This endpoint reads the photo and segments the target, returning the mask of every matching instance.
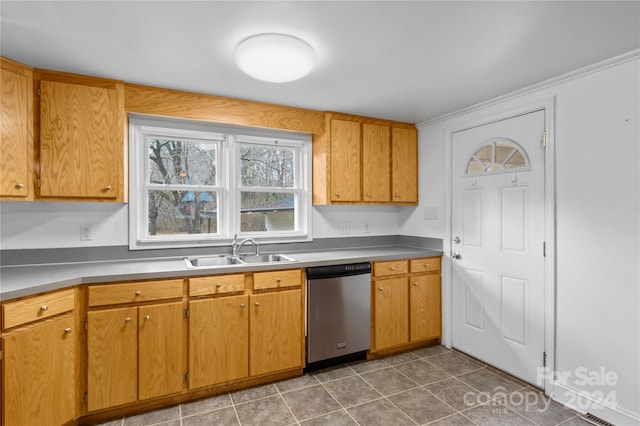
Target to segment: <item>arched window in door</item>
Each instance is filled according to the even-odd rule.
[[[507,138],[494,138],[482,143],[469,157],[465,164],[465,168],[464,175],[468,176],[477,175],[495,174],[529,170],[530,166],[529,160],[525,150],[516,142]]]

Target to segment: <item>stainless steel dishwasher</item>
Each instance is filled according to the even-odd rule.
[[[307,268],[307,370],[311,370],[351,359],[364,357],[370,347],[371,271],[371,264],[367,262],[344,265],[336,265]]]

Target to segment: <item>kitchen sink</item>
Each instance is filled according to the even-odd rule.
[[[285,255],[274,253],[269,254],[251,255],[242,255],[238,256],[228,255],[204,256],[198,257],[186,257],[184,258],[187,268],[191,269],[198,268],[203,268],[221,266],[248,264],[264,264],[275,263],[296,262],[296,260]]]
[[[251,255],[246,255],[240,256],[240,261],[247,263],[265,263],[288,262],[296,262],[296,260],[287,256],[280,254],[274,253],[269,254]]]
[[[184,259],[188,268],[199,268],[219,266],[223,266],[239,264],[245,263],[237,257],[232,256],[228,255],[219,255],[217,256],[189,257],[185,257]]]

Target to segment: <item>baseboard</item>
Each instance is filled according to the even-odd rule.
[[[640,425],[640,415],[636,414],[617,406],[615,402],[615,394],[609,395],[605,394],[602,398],[595,398],[593,395],[560,382],[553,382],[553,389],[552,398],[558,402],[580,413],[590,413],[610,423],[621,426]]]

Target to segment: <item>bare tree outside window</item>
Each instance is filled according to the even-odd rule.
[[[294,211],[295,165],[295,152],[293,148],[281,147],[266,147],[247,144],[242,144],[240,148],[241,232],[263,232],[268,231],[274,226],[279,230],[291,231],[295,229]]]
[[[202,190],[208,186],[217,186],[217,145],[200,141],[159,139],[149,140],[149,183],[151,188],[148,193],[149,235],[168,234],[197,234],[217,232],[217,192]],[[173,189],[163,189],[168,187]]]

